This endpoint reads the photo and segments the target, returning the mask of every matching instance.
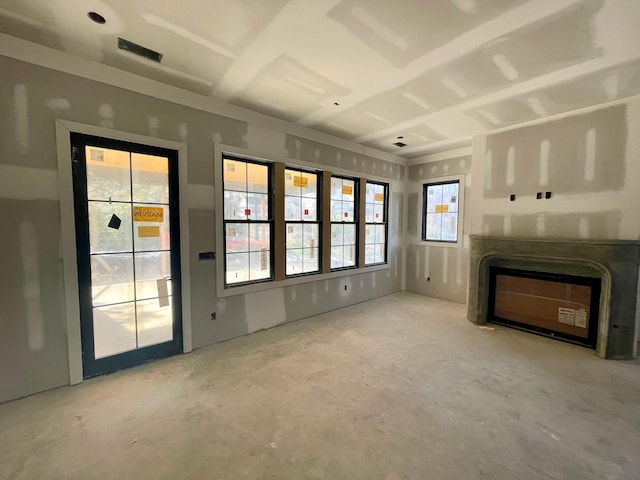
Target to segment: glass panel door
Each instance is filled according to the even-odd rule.
[[[177,176],[177,152],[163,149],[77,134],[72,134],[72,148],[80,304],[84,375],[88,377],[109,372],[145,361],[177,353],[182,350],[182,326],[181,322]]]

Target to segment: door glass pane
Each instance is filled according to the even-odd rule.
[[[131,201],[130,165],[130,154],[126,151],[108,149],[100,147],[85,146],[87,178],[87,192],[89,200],[94,200]]]
[[[130,252],[133,250],[131,230],[131,205],[129,204],[88,201],[88,205],[89,217],[90,243],[90,253],[97,253]]]
[[[133,201],[145,203],[169,203],[168,166],[168,158],[164,157],[134,153],[131,154],[132,170],[132,181]]]
[[[118,254],[114,255],[91,255],[91,278],[92,300],[93,306],[106,305],[130,301],[134,300],[133,277],[133,254]]]
[[[163,297],[165,298],[137,302],[138,336],[138,347],[144,347],[173,340],[172,307],[172,297]]]
[[[170,250],[170,227],[169,210],[168,206],[156,205],[148,205],[134,204],[133,209],[134,223],[133,221],[135,251],[162,250]]]
[[[105,357],[131,350],[136,349],[136,324],[135,319],[134,302],[115,305],[93,308],[94,346],[96,359]]]
[[[136,300],[164,297],[171,294],[171,275],[170,252],[153,252],[149,253],[135,253]]]

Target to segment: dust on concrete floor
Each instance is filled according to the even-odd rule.
[[[640,479],[640,364],[610,361],[597,358],[593,351],[501,327],[493,331],[482,330],[465,320],[465,306],[407,293],[400,293],[265,331],[69,387],[60,388],[0,406],[0,478],[5,479],[294,479],[576,479]]]

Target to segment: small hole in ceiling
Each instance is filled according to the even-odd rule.
[[[335,107],[336,106],[339,106],[341,104],[338,102],[334,102]]]
[[[399,141],[392,144],[398,147],[404,147],[408,145],[402,142]]]
[[[395,138],[399,139],[403,139],[404,137],[402,136],[398,136]]]
[[[106,20],[103,16],[96,12],[92,11],[88,12],[87,16],[93,21],[96,23],[101,24],[105,24]]]

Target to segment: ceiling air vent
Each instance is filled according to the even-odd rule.
[[[406,147],[407,145],[407,144],[400,141],[393,143],[394,146],[401,147]]]
[[[159,63],[161,62],[163,55],[160,53],[144,47],[122,38],[118,37],[118,48],[129,52],[142,57],[153,61]]]

